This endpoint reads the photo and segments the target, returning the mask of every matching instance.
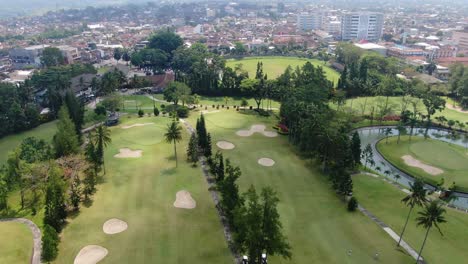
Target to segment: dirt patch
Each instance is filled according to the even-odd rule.
[[[265,132],[266,126],[262,124],[256,124],[251,126],[250,130],[240,130],[236,132],[237,135],[243,137],[247,137],[251,136],[255,133],[260,133],[267,137],[274,137],[278,136],[278,133],[273,131],[266,131]]]
[[[108,252],[109,251],[105,248],[97,245],[88,245],[81,249],[77,256],[75,257],[74,264],[96,264],[107,256]]]
[[[103,225],[103,232],[107,234],[115,234],[120,233],[124,231],[128,228],[128,224],[126,222],[116,218],[114,218],[107,220]]]
[[[235,147],[236,146],[232,143],[227,141],[219,141],[215,144],[221,149],[228,150],[234,149]]]
[[[176,200],[173,205],[177,208],[190,209],[194,209],[196,206],[196,201],[192,198],[190,193],[189,192],[185,190],[181,190],[176,193]]]
[[[143,150],[132,150],[128,148],[123,148],[119,150],[121,152],[113,156],[116,158],[138,158],[142,157]]]
[[[263,166],[270,167],[274,165],[275,163],[275,161],[269,158],[261,158],[258,160],[258,164],[259,164]]]
[[[463,113],[468,113],[468,110],[464,110],[460,107],[451,105],[452,104],[446,103],[446,108],[457,111]]]
[[[151,122],[152,123],[139,123],[131,125],[129,125],[121,126],[122,129],[129,129],[134,127],[138,127],[150,125],[155,124]]]
[[[401,157],[408,166],[415,167],[419,168],[423,170],[427,173],[433,175],[438,175],[443,173],[444,171],[441,169],[425,164],[422,162],[416,159],[410,155],[405,155]]]

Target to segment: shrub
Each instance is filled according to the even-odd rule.
[[[215,105],[212,105],[212,108],[215,108]]]
[[[219,109],[219,105],[215,108],[218,109]]]
[[[351,197],[349,201],[348,200],[348,204],[347,207],[348,211],[352,212],[356,210],[358,206],[358,203],[356,198],[355,197]]]
[[[207,106],[205,106],[205,110],[207,110]]]
[[[157,107],[154,107],[153,111],[154,115],[155,116],[159,116],[159,111]]]
[[[184,118],[188,117],[189,111],[189,109],[188,108],[184,106],[185,107],[180,107],[176,110],[177,112],[177,116],[180,118]]]
[[[226,110],[229,110],[229,106],[225,107],[228,109]]]
[[[59,238],[57,233],[55,229],[49,225],[45,224],[42,239],[42,251],[41,258],[42,262],[47,262],[47,263],[52,261],[57,257],[58,251]]]
[[[141,117],[145,116],[144,115],[144,112],[141,108],[138,112],[138,116]]]
[[[161,108],[164,109],[165,109],[166,106],[163,104],[161,104]]]
[[[253,108],[253,106],[249,106],[249,109],[252,110]]]
[[[98,105],[94,110],[95,114],[100,115],[106,115],[106,108],[104,106],[100,105]]]

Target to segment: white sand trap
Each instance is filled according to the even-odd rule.
[[[258,164],[259,164],[263,166],[270,167],[274,165],[275,163],[275,161],[269,158],[261,158],[258,160]]]
[[[234,149],[235,147],[236,146],[232,143],[227,141],[219,141],[215,144],[221,149],[228,150]]]
[[[414,158],[410,155],[405,155],[401,157],[407,165],[411,166],[412,167],[416,167],[422,169],[427,173],[433,175],[438,175],[443,173],[444,171],[441,169],[425,164],[422,162]]]
[[[118,154],[114,155],[115,158],[137,158],[142,157],[143,150],[132,150],[128,148],[122,148]]]
[[[105,248],[97,245],[88,245],[81,249],[77,256],[75,257],[74,264],[96,264],[107,256],[108,252],[109,251]]]
[[[278,133],[273,131],[264,131],[263,134],[264,136],[269,137],[277,137],[278,135]]]
[[[463,110],[461,107],[457,106],[453,106],[452,104],[446,103],[446,108],[457,111],[463,113],[468,113],[468,110]]]
[[[177,208],[190,209],[194,209],[196,206],[196,201],[192,198],[190,193],[189,192],[185,190],[181,190],[176,193],[176,200],[173,205]]]
[[[214,110],[210,111],[206,110],[201,111],[202,114],[204,114],[217,113],[221,111],[219,110]]]
[[[128,226],[128,224],[124,221],[123,221],[119,219],[114,218],[107,220],[103,225],[103,232],[107,234],[116,234],[124,231],[127,230]]]
[[[267,137],[277,137],[278,135],[278,133],[273,131],[265,131],[266,127],[265,125],[260,124],[256,124],[251,126],[250,130],[240,130],[236,132],[237,135],[243,137],[247,137],[251,136],[255,133],[260,133]]]
[[[122,129],[127,129],[135,127],[145,126],[155,124],[151,122],[152,123],[139,123],[131,125],[121,126]]]

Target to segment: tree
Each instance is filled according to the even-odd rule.
[[[165,135],[165,139],[167,143],[173,143],[174,145],[174,150],[175,156],[176,166],[177,168],[177,155],[176,142],[179,142],[182,138],[181,132],[182,128],[174,121],[172,123],[167,126],[167,129]]]
[[[81,201],[81,192],[82,194],[81,185],[81,181],[79,177],[77,176],[75,176],[72,181],[70,188],[70,200],[73,207],[75,211],[78,211],[79,209],[79,205]]]
[[[386,139],[386,144],[388,144],[388,140],[389,136],[393,134],[392,128],[386,128],[384,131],[384,132]]]
[[[50,67],[55,66],[62,65],[65,63],[65,59],[62,53],[59,48],[53,47],[45,47],[42,53],[41,60],[41,64],[46,67]]]
[[[264,97],[264,81],[263,81],[256,79],[243,79],[240,85],[241,90],[248,95],[253,97],[257,105],[257,109],[259,109],[262,101]]]
[[[60,157],[78,153],[79,149],[78,138],[74,124],[70,118],[70,116],[66,106],[62,106],[59,112],[59,120],[57,124],[57,132],[53,138],[53,144],[55,152],[56,157]]]
[[[423,206],[423,204],[427,201],[426,198],[426,191],[424,188],[424,182],[420,179],[415,179],[414,183],[410,184],[410,189],[411,193],[409,194],[404,198],[402,200],[403,203],[410,207],[405,224],[402,231],[400,235],[400,238],[397,244],[397,246],[399,246],[402,239],[408,223],[411,213],[415,206]]]
[[[401,133],[402,134],[406,134],[406,130],[405,126],[403,126],[400,122],[397,127],[398,135],[397,144],[399,144],[400,140]]]
[[[439,202],[434,200],[430,204],[425,206],[424,211],[418,212],[419,216],[416,219],[418,226],[423,226],[426,230],[426,232],[424,240],[420,250],[418,256],[416,263],[418,263],[425,245],[430,229],[435,226],[442,236],[442,233],[440,229],[439,224],[447,222],[445,219],[444,215],[446,211]]]
[[[139,117],[143,117],[144,115],[144,111],[141,109],[138,110],[138,115]]]
[[[196,133],[192,133],[190,138],[187,150],[187,160],[195,165],[198,160],[198,141]]]
[[[59,237],[57,231],[51,226],[47,224],[45,224],[43,229],[44,231],[42,237],[42,251],[41,258],[42,262],[46,262],[49,263],[57,258],[58,252]]]
[[[0,211],[7,209],[8,205],[8,187],[7,183],[5,179],[5,173],[0,168]]]
[[[83,187],[84,200],[88,202],[90,198],[89,198],[96,190],[95,186],[97,181],[96,178],[97,175],[95,170],[90,168],[86,170],[85,171],[85,177],[83,181],[84,186]]]
[[[348,211],[352,212],[356,210],[358,206],[358,204],[357,200],[353,195],[353,198],[352,196],[348,202],[348,203],[347,207]]]
[[[111,143],[110,130],[106,127],[108,126],[101,125],[96,128],[96,132],[94,135],[94,141],[96,157],[98,161],[99,166],[103,166],[104,170],[104,174],[105,174],[105,170],[104,151],[105,147],[106,147]]]
[[[158,108],[156,106],[153,108],[153,112],[154,116],[159,116],[159,112],[160,113]]]
[[[248,105],[248,101],[244,98],[242,98],[241,101],[241,106],[243,107],[244,111],[245,109]]]
[[[118,110],[122,105],[123,101],[122,96],[116,93],[114,93],[109,96],[108,96],[102,101],[102,105],[104,106],[107,111],[114,112]]]
[[[122,58],[123,54],[124,51],[120,48],[115,48],[114,51],[113,56],[116,61],[117,59],[117,62]]]
[[[211,136],[209,132],[206,137],[206,141],[205,146],[203,150],[204,156],[206,157],[210,157],[212,154],[212,147]]]
[[[55,231],[60,232],[63,224],[67,215],[66,211],[64,194],[65,190],[64,182],[60,176],[60,170],[56,167],[51,167],[50,174],[47,183],[46,192],[45,203],[44,224],[49,225],[55,229]]]
[[[181,102],[182,100],[183,106],[187,101],[191,93],[191,89],[184,83],[175,81],[168,84],[163,93],[164,94],[164,98],[166,101],[173,102],[176,106],[180,100]]]
[[[239,188],[236,183],[237,179],[241,176],[241,172],[239,167],[232,166],[229,160],[230,159],[226,159],[226,176],[223,181],[218,183],[218,188],[221,195],[221,207],[229,222],[231,226],[235,229],[234,222],[234,213],[237,208],[242,205],[242,200],[239,193]]]
[[[364,165],[366,169],[369,162],[370,166],[376,165],[373,159],[373,152],[372,148],[370,144],[367,144],[362,153],[362,157],[366,163]]]
[[[65,96],[64,100],[68,110],[70,117],[74,124],[76,133],[80,140],[82,132],[81,134],[82,127],[84,123],[84,108],[83,104],[79,101],[78,100],[75,95],[71,90],[68,90]]]
[[[225,174],[224,161],[223,154],[221,153],[218,154],[220,155],[216,155],[218,159],[216,162],[217,165],[215,173],[216,173],[216,181],[219,183],[223,181],[224,179]]]
[[[352,136],[351,143],[351,150],[354,164],[356,165],[360,164],[361,154],[361,141],[359,135],[357,131],[355,131]]]
[[[435,111],[442,111],[445,107],[446,101],[435,94],[429,91],[425,93],[423,93],[423,104],[425,105],[427,112],[427,127],[429,127],[431,123],[431,116],[437,112]]]
[[[172,55],[174,51],[183,45],[183,41],[181,37],[175,33],[168,30],[162,30],[157,32],[153,35],[150,37],[148,47],[154,49],[158,49],[163,51],[169,55],[169,61],[172,57]]]
[[[246,252],[249,258],[249,263],[257,264],[261,264],[261,256],[264,252],[272,256],[276,254],[289,259],[291,258],[291,249],[286,238],[282,232],[282,226],[277,208],[279,200],[275,191],[268,187],[263,189],[260,198],[252,185],[244,196],[245,202],[243,206],[236,211],[235,221],[237,230],[236,237],[236,241],[240,250]]]

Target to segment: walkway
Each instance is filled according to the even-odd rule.
[[[234,263],[241,263],[241,256],[237,254],[234,247],[233,236],[228,223],[227,219],[224,215],[220,206],[220,198],[216,190],[216,186],[214,179],[210,176],[206,158],[202,156],[203,157],[199,157],[199,162],[201,166],[202,171],[205,177],[209,187],[208,189],[211,195],[213,200],[222,224],[225,237],[228,243],[228,246],[231,252],[234,257]],[[190,134],[192,134],[196,132],[194,128],[187,122],[183,119],[179,119],[180,121],[185,127]]]
[[[27,219],[23,218],[7,218],[3,219],[0,219],[0,222],[16,222],[26,224],[31,231],[33,235],[33,253],[31,259],[31,264],[40,264],[41,262],[40,258],[41,258],[42,243],[41,240],[41,232],[37,225],[35,224],[31,221]]]

